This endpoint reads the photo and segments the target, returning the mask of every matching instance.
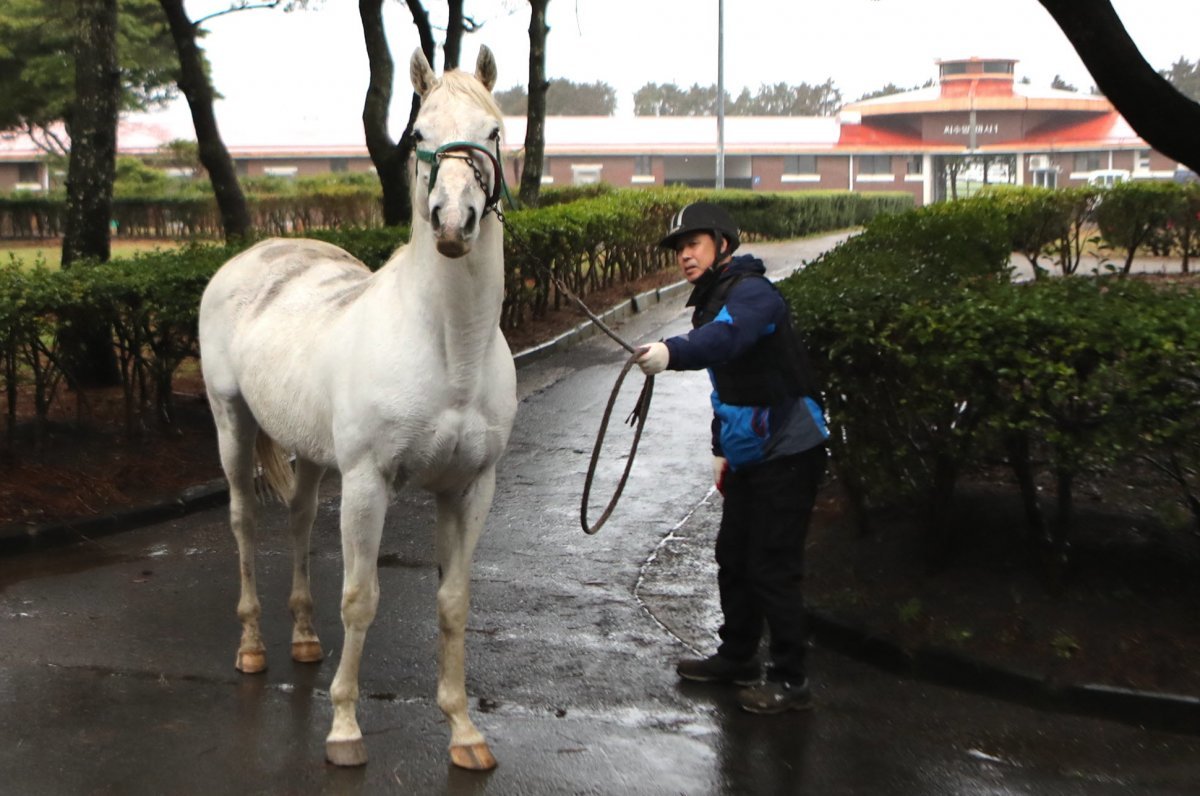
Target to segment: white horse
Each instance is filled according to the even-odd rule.
[[[491,52],[481,47],[474,76],[451,69],[439,81],[419,49],[410,61],[411,82],[423,101],[414,126],[418,151],[412,172],[414,214],[411,239],[376,274],[338,247],[312,240],[267,239],[232,259],[215,274],[202,297],[199,323],[203,373],[218,432],[221,461],[230,485],[231,524],[239,546],[241,585],[238,613],[243,629],[235,666],[246,674],[267,668],[255,579],[255,457],[287,504],[294,547],[293,581],[289,604],[294,618],[292,657],[314,663],[324,655],[313,626],[307,552],[320,479],[329,467],[342,473],[341,529],[344,564],[341,610],[345,634],[342,656],[330,690],[335,716],[325,745],[328,761],[340,765],[362,765],[368,755],[356,717],[359,667],[366,633],[379,604],[377,557],[390,494],[404,484],[417,484],[436,495],[439,641],[438,703],[451,725],[451,762],[464,768],[489,769],[496,765],[485,739],[468,717],[464,664],[464,632],[469,603],[469,568],[494,495],[496,463],[507,444],[516,408],[514,359],[499,329],[504,283],[501,223],[488,209],[497,196],[501,114],[491,95],[497,72]],[[294,476],[284,452],[295,455]]]

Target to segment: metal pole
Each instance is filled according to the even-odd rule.
[[[723,19],[724,0],[718,0],[718,47],[717,64],[718,68],[716,104],[718,133],[715,184],[717,190],[725,188],[725,157],[724,134],[724,116],[725,112],[724,99],[725,94],[724,85],[723,47],[724,40]]]

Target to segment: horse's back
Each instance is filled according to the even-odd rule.
[[[311,239],[268,239],[235,256],[220,268],[207,286],[201,301],[201,319],[223,311],[229,319],[261,316],[282,298],[293,304],[298,300],[328,303],[338,298],[355,296],[361,291],[371,274],[366,266],[347,252],[331,244]]]
[[[211,279],[202,296],[199,317],[199,336],[202,369],[211,394],[214,390],[228,394],[241,392],[241,382],[251,373],[273,370],[295,356],[315,356],[322,335],[327,335],[339,316],[366,291],[372,274],[368,268],[350,254],[331,244],[309,239],[268,239],[242,252],[223,265]]]

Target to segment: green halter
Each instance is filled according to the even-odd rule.
[[[508,200],[510,207],[515,206],[504,178],[500,156],[499,142],[497,142],[495,154],[482,145],[467,141],[453,141],[445,144],[432,151],[415,149],[416,159],[431,165],[428,188],[431,193],[436,181],[442,159],[449,157],[463,160],[472,166],[479,184],[488,197],[485,204],[484,213],[497,209],[502,195]],[[481,153],[492,163],[494,175],[493,185],[489,188],[485,183],[482,175],[473,160],[473,152]]]

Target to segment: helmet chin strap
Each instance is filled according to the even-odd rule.
[[[715,267],[721,263],[726,255],[728,248],[728,243],[723,234],[718,230],[714,229],[712,232],[714,242],[715,258],[712,267]]]

